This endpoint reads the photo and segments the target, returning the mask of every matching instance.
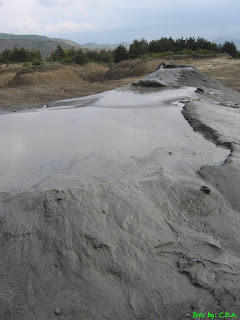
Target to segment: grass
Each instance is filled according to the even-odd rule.
[[[142,59],[155,58],[159,58],[167,56],[180,55],[199,55],[199,56],[203,55],[207,55],[216,56],[218,55],[218,53],[211,51],[203,49],[200,49],[196,51],[190,50],[186,50],[186,49],[181,51],[174,53],[176,52],[170,51],[155,53],[149,53],[142,55],[141,54],[138,58]]]

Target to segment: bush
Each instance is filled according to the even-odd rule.
[[[221,50],[223,53],[227,53],[231,55],[234,59],[235,58],[238,56],[238,53],[236,45],[232,42],[230,42],[226,41],[223,45],[221,49]]]
[[[61,62],[65,64],[69,64],[73,63],[73,61],[72,57],[67,56],[63,58]]]
[[[43,64],[42,61],[38,60],[34,60],[32,64],[34,66],[39,66]]]
[[[196,53],[196,52],[190,49],[183,49],[185,50],[180,50],[182,51],[178,52],[178,54],[183,55],[191,55]]]
[[[155,53],[153,52],[145,54],[139,56],[139,58],[143,59],[154,58],[160,58],[166,56],[171,56],[175,54],[173,51],[164,51],[166,52],[161,52]]]
[[[23,67],[29,67],[30,65],[30,63],[27,63],[27,62],[23,64]]]

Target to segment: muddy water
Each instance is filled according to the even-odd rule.
[[[62,101],[55,104],[59,108],[47,108],[35,111],[0,115],[0,190],[65,188],[78,186],[90,183],[100,183],[106,181],[159,179],[163,175],[174,178],[184,179],[196,175],[197,169],[206,164],[221,164],[229,154],[227,150],[218,147],[207,141],[199,134],[194,132],[181,114],[181,106],[178,101],[195,97],[194,88],[181,88],[183,89],[142,91],[134,90],[117,90],[86,98]]]

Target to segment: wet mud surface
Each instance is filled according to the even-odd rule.
[[[11,190],[38,189],[63,189],[80,186],[86,184],[94,184],[108,181],[157,179],[163,176],[183,177],[193,176],[205,164],[213,165],[223,163],[229,153],[226,149],[218,148],[212,143],[203,138],[201,134],[195,133],[181,114],[182,104],[178,102],[187,99],[198,99],[194,88],[186,88],[155,90],[137,90],[128,88],[111,91],[91,98],[68,100],[55,103],[52,107],[36,111],[1,115],[0,120],[0,148],[2,152],[0,159],[1,175],[1,191]]]
[[[69,101],[61,102],[39,111],[5,115],[1,115],[1,147],[5,152],[1,159],[2,168],[0,202],[0,262],[0,314],[3,319],[11,320],[76,319],[157,319],[184,320],[192,317],[193,312],[210,313],[230,312],[240,316],[240,263],[239,142],[240,94],[190,68],[172,68],[169,73],[160,68],[154,75],[142,80],[138,86],[86,99],[76,99],[69,107]],[[149,87],[149,78],[164,83],[164,88]],[[38,133],[30,137],[31,125]]]

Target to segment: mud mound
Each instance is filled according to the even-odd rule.
[[[237,237],[239,220],[215,190],[213,196],[205,195],[197,184],[175,183],[163,179],[153,182],[104,184],[76,190],[23,193],[19,195],[2,194],[0,203],[1,215],[1,295],[0,314],[3,319],[8,319],[8,312],[17,319],[56,319],[56,312],[61,314],[61,319],[71,320],[82,319],[109,319],[113,320],[132,319],[185,319],[186,314],[190,314],[195,310],[218,312],[222,306],[234,312],[240,311],[237,302],[232,305],[232,299],[239,296],[240,279],[239,258],[228,250],[233,248],[227,226],[231,220],[231,233]],[[228,211],[224,214],[219,212],[219,205],[224,205]],[[218,237],[225,237],[224,246],[219,242]],[[240,244],[238,240],[234,240],[236,246]],[[207,225],[206,230],[202,234],[202,229]]]
[[[216,80],[209,77],[199,71],[195,68],[191,66],[183,65],[178,65],[171,62],[162,62],[156,69],[156,71],[140,80],[135,81],[131,84],[134,86],[141,87],[177,87],[181,86],[198,87],[197,92],[203,94],[201,95],[209,96],[209,88],[220,91],[224,90],[231,94],[232,90],[227,88],[222,84]],[[215,99],[221,100],[221,94],[215,93]]]

